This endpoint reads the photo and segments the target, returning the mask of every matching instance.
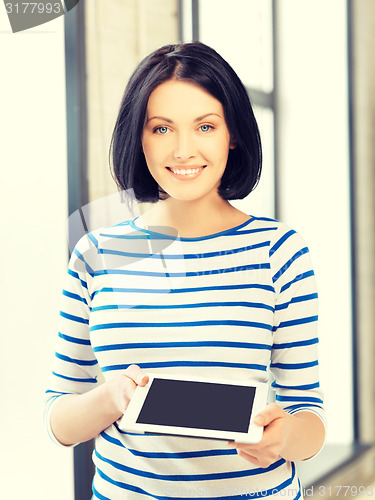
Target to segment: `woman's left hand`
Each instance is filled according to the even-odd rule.
[[[264,426],[264,430],[262,438],[260,442],[255,444],[250,444],[229,442],[228,445],[236,448],[239,456],[262,468],[266,468],[283,456],[283,451],[293,433],[293,416],[288,414],[275,403],[268,404],[266,409],[255,417],[254,421],[255,425]]]

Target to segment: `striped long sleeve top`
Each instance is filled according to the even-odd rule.
[[[106,380],[134,364],[152,374],[183,375],[270,383],[276,394],[276,402],[287,412],[311,411],[324,419],[322,395],[319,384],[317,350],[317,291],[308,248],[298,233],[276,220],[253,217],[241,225],[219,233],[197,238],[181,238],[145,229],[139,218],[86,234],[77,244],[71,257],[62,295],[57,348],[50,383],[46,393],[47,423],[50,434],[49,413],[56,399],[66,394],[81,394],[97,386],[100,370]],[[128,433],[119,428],[117,421],[97,437],[93,458],[96,468],[93,484],[93,498],[104,500],[152,498],[162,500],[197,498],[214,499],[275,496],[295,500],[301,497],[301,490],[294,463],[279,459],[268,468],[259,468],[242,458],[223,442],[196,438]]]

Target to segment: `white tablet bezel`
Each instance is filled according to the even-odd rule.
[[[152,433],[159,434],[174,435],[231,441],[245,443],[256,443],[261,440],[263,432],[263,427],[258,426],[253,423],[254,417],[266,407],[269,387],[268,384],[249,381],[242,381],[223,379],[217,379],[188,376],[166,375],[154,374],[146,373],[149,377],[149,383],[143,387],[138,385],[122,418],[117,422],[121,431],[135,433]],[[248,431],[246,433],[238,432],[213,430],[151,424],[139,423],[136,422],[151,385],[154,378],[174,380],[194,381],[252,387],[256,388]]]

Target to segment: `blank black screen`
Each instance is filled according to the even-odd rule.
[[[206,429],[247,433],[255,394],[255,387],[239,386],[204,382],[172,380],[154,378],[136,423],[140,423]]]

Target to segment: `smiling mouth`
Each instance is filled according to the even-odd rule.
[[[194,176],[203,170],[206,166],[207,165],[202,165],[204,166],[193,168],[189,168],[181,169],[170,167],[166,167],[168,170],[174,174],[181,176],[192,177]]]

